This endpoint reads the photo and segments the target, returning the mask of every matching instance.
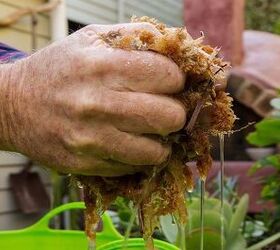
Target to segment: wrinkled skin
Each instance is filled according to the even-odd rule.
[[[99,35],[113,30],[123,33],[133,32],[140,29],[147,29],[159,35],[152,25],[145,23],[115,25],[90,25],[80,30],[63,40],[55,43],[39,51],[27,58],[10,65],[2,65],[0,76],[0,106],[1,111],[0,138],[1,149],[20,152],[45,165],[64,173],[70,173],[90,175],[117,176],[132,173],[143,170],[149,166],[161,164],[166,161],[170,152],[169,146],[162,144],[156,137],[148,134],[165,135],[177,131],[183,127],[186,121],[185,112],[181,104],[169,95],[181,91],[184,86],[184,76],[175,63],[162,55],[145,51],[127,51],[110,48],[101,40]]]

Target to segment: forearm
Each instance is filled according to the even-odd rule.
[[[13,75],[13,68],[12,64],[0,64],[0,150],[4,150],[13,151],[15,150],[12,142],[13,142],[12,136],[16,133],[15,125],[12,121],[14,120],[12,118],[14,114],[13,108],[14,106],[13,100],[14,102],[13,95],[13,87],[16,83],[16,74]]]

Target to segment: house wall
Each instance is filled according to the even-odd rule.
[[[132,15],[141,16],[145,15],[157,18],[158,19],[163,22],[173,26],[179,26],[183,25],[183,0],[140,0],[105,0],[66,0],[67,4],[67,14],[68,18],[76,22],[87,24],[91,23],[102,24],[109,24],[119,22],[125,22],[129,21]]]
[[[177,25],[181,26],[183,22],[182,11],[182,0],[124,0],[66,0],[67,6],[67,18],[73,21],[86,24],[92,23],[105,24],[129,21],[130,17],[134,15],[140,16],[147,15],[154,17],[170,25]],[[27,161],[26,157],[16,154],[6,153],[0,151],[0,230],[21,228],[31,224],[37,220],[39,215],[23,215],[19,210],[14,200],[9,183],[9,174],[19,172]],[[0,41],[6,43],[19,49],[28,52],[32,52],[31,37],[31,18],[27,16],[21,19],[18,23],[6,28],[0,28]],[[19,8],[35,5],[45,2],[44,0],[0,0],[0,19]],[[37,34],[38,48],[42,48],[50,43],[50,33],[49,16],[46,14],[38,14],[39,20],[37,30]],[[49,174],[42,168],[36,167],[34,170],[39,172],[48,190],[50,186]]]
[[[34,215],[28,215],[22,214],[19,210],[11,190],[11,187],[9,181],[9,175],[17,173],[21,171],[25,162],[26,163],[28,159],[19,154],[3,152],[0,151],[0,230],[4,230],[21,228],[29,225],[35,222],[41,216],[40,214]],[[50,192],[50,184],[49,173],[43,168],[39,167],[35,167],[31,170],[39,174],[48,192]]]

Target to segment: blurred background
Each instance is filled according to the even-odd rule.
[[[248,192],[250,199],[248,215],[254,219],[266,211],[273,214],[280,220],[280,201],[275,198],[280,186],[274,183],[269,197],[265,199],[269,175],[279,179],[280,164],[279,151],[280,138],[276,136],[280,131],[279,124],[275,127],[268,127],[263,137],[272,137],[276,140],[264,143],[254,139],[248,139],[248,135],[255,131],[255,126],[246,126],[252,122],[258,123],[272,116],[279,121],[279,112],[280,64],[280,0],[163,0],[52,0],[48,1],[40,0],[0,0],[0,41],[29,53],[46,46],[55,40],[60,39],[88,24],[108,24],[124,22],[129,22],[131,15],[154,17],[171,26],[186,26],[190,34],[195,38],[200,36],[200,30],[205,34],[205,43],[221,48],[221,56],[232,64],[228,77],[228,85],[227,89],[234,99],[234,111],[239,118],[234,128],[239,131],[226,138],[225,146],[226,172],[232,191],[238,197]],[[0,152],[0,229],[9,229],[20,228],[34,222],[48,207],[50,203],[34,205],[34,209],[29,211],[24,209],[15,195],[15,189],[11,180],[11,174],[26,172],[38,173],[39,179],[39,186],[44,190],[36,196],[52,200],[53,205],[73,200],[79,199],[79,190],[69,191],[69,180],[65,177],[60,177],[36,166],[34,162],[31,167],[26,167],[29,163],[28,159],[22,155]],[[219,170],[219,151],[217,138],[213,138],[213,154],[215,161],[209,180],[209,189],[215,187],[215,180]],[[267,227],[262,232],[260,237],[264,237],[268,231],[277,231],[279,227],[268,229],[270,223],[262,221],[262,225],[267,223]],[[249,176],[248,172],[254,164],[261,170]],[[277,155],[275,160],[270,162],[268,157]],[[35,197],[31,203],[40,201]]]

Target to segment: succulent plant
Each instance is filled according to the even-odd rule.
[[[223,250],[258,250],[267,245],[280,238],[280,233],[276,234],[261,242],[247,248],[245,239],[240,230],[245,218],[248,209],[249,197],[246,193],[241,198],[234,212],[232,207],[228,202],[224,201],[224,216],[222,220],[220,201],[214,198],[209,198],[205,199],[204,211],[204,250],[222,249],[222,239],[224,243]],[[162,230],[167,240],[172,243],[180,247],[180,242],[182,242],[182,238],[185,237],[186,246],[186,250],[195,250],[200,249],[200,237],[201,233],[200,222],[200,201],[198,198],[194,198],[188,206],[188,222],[185,228],[185,235],[183,236],[175,223],[170,215],[162,216],[160,220]],[[224,226],[224,230],[223,235],[221,235],[221,222]]]

